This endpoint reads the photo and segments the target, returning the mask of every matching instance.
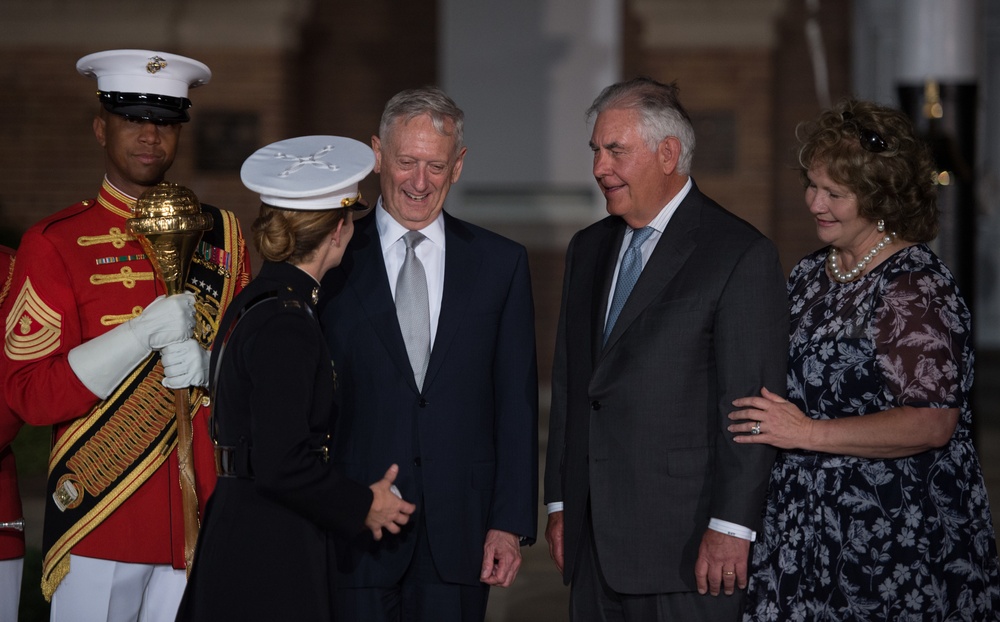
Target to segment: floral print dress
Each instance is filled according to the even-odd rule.
[[[970,313],[948,268],[923,244],[902,249],[855,282],[835,283],[824,271],[826,248],[801,260],[788,279],[791,317],[788,399],[813,419],[861,416],[900,406],[960,409],[960,417],[951,441],[945,447],[898,459],[871,459],[795,450],[779,452],[770,480],[763,532],[753,547],[744,621],[992,621],[1000,619],[1000,582],[995,536],[981,467],[972,442],[970,399],[973,376],[973,345]]]

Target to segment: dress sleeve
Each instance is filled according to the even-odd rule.
[[[251,384],[250,412],[255,486],[259,493],[289,508],[324,528],[338,530],[349,536],[361,532],[372,501],[372,494],[368,486],[351,480],[317,455],[317,449],[326,441],[328,406],[319,396],[332,387],[333,381],[329,357],[324,355],[319,327],[303,312],[282,312],[266,322],[261,328],[247,357]],[[325,381],[331,386],[324,389],[316,385]]]
[[[889,276],[881,292],[881,299],[873,317],[873,338],[875,342],[877,363],[882,375],[885,388],[892,402],[900,406],[943,408],[961,407],[971,388],[971,365],[972,357],[971,314],[957,287],[953,277],[939,261],[921,262],[917,260],[908,263],[909,269],[899,271]]]
[[[99,401],[79,380],[68,364],[67,353],[83,341],[74,283],[59,248],[34,228],[25,234],[19,247],[10,292],[3,308],[6,317],[3,384],[5,396],[11,408],[32,425],[48,425],[79,418]]]

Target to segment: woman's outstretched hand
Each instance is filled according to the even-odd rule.
[[[365,525],[371,532],[375,540],[381,540],[383,528],[393,534],[399,533],[401,526],[407,524],[411,515],[416,509],[415,505],[402,499],[393,483],[399,471],[398,465],[394,464],[389,467],[382,479],[372,484],[370,488],[373,492],[373,501],[365,521]]]

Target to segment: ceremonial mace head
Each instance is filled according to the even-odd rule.
[[[200,203],[192,191],[185,187],[169,182],[162,182],[143,193],[137,201],[134,211],[134,217],[127,220],[126,228],[129,233],[137,238],[151,262],[158,277],[163,283],[168,296],[183,292],[192,258],[204,232],[213,227],[212,214],[202,213]]]

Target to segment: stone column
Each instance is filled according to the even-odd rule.
[[[976,44],[978,40],[976,0],[908,0],[898,4],[899,44],[896,79],[900,107],[912,117],[917,132],[930,143],[937,168],[941,214],[941,229],[937,243],[937,251],[954,273],[964,296],[971,306],[975,301],[976,223],[975,185],[977,90]]]

